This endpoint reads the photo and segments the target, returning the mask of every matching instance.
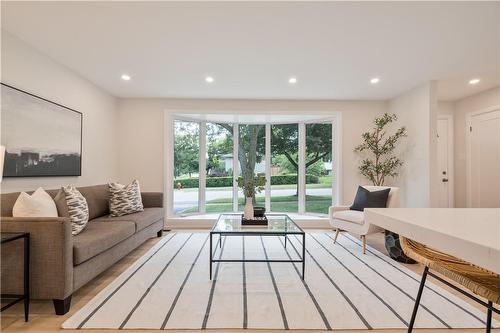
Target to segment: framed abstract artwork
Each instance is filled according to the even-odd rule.
[[[32,177],[55,176],[81,176],[82,144],[82,113],[64,106],[13,87],[2,83],[1,87],[1,145],[6,146],[3,177]]]

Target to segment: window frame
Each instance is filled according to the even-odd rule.
[[[305,200],[306,189],[305,164],[306,124],[321,123],[332,123],[332,205],[337,205],[342,200],[340,188],[342,184],[341,173],[341,112],[334,112],[314,120],[273,123],[269,122],[265,123],[231,122],[233,129],[233,184],[232,188],[233,212],[238,212],[238,190],[237,181],[239,173],[238,150],[239,142],[239,125],[265,125],[265,168],[266,172],[265,203],[266,211],[271,213],[271,153],[271,125],[298,124],[299,135],[298,140],[298,154],[299,170],[298,179],[299,187],[298,210],[297,214],[324,218],[329,217],[324,214],[305,212]],[[199,172],[198,203],[199,211],[194,213],[178,214],[173,213],[174,186],[174,161],[173,157],[175,132],[175,121],[185,121],[198,123],[200,136],[199,141],[200,152],[199,157],[199,170],[206,170],[206,135],[207,123],[217,123],[213,120],[195,119],[186,114],[186,116],[174,114],[170,114],[170,117],[166,116],[164,121],[166,146],[164,160],[166,180],[164,185],[165,193],[165,207],[167,207],[167,218],[181,218],[206,214],[206,172]]]

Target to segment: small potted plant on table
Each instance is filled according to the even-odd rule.
[[[254,220],[254,209],[255,197],[256,193],[260,193],[264,190],[266,181],[265,177],[259,176],[255,176],[253,173],[251,176],[239,178],[238,181],[238,185],[242,190],[245,196],[245,200],[244,217],[247,220]]]

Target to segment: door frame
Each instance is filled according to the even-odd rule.
[[[500,105],[495,106],[482,109],[478,110],[469,112],[465,114],[465,118],[466,126],[465,130],[466,150],[466,206],[471,208],[472,204],[472,195],[471,191],[472,187],[472,166],[471,155],[472,151],[471,142],[471,132],[470,128],[472,127],[472,118],[476,116],[500,110]]]
[[[453,115],[449,114],[447,115],[438,115],[437,120],[447,120],[448,124],[448,159],[447,164],[448,162],[448,174],[447,174],[449,190],[448,197],[448,204],[449,208],[455,208],[454,195],[454,188],[455,190],[454,181],[454,119]]]

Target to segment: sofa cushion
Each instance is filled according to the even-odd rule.
[[[107,184],[102,184],[104,185],[100,185],[81,187],[77,188],[87,201],[88,206],[89,210],[89,218],[90,220],[94,219],[98,217],[104,216],[109,214],[109,189]]]
[[[69,217],[69,209],[66,201],[66,197],[64,192],[61,188],[58,192],[54,197],[53,199],[56,205],[57,210],[59,218],[60,217]]]
[[[101,222],[91,221],[81,233],[73,237],[73,264],[76,265],[80,264],[105,251],[131,236],[135,233],[135,224],[131,221],[115,221]]]
[[[342,210],[344,211],[339,211],[334,213],[332,217],[334,218],[332,219],[336,219],[348,222],[357,223],[355,224],[363,225],[364,223],[364,214],[362,211],[350,210]]]
[[[92,219],[99,217],[104,216],[109,214],[109,191],[108,184],[104,184],[100,185],[80,187],[77,188],[87,201],[89,208],[89,218]],[[21,192],[16,192],[12,193],[1,193],[1,216],[6,217],[12,217],[12,208],[20,193]],[[55,198],[61,188],[45,191],[53,198]],[[31,194],[34,192],[32,191],[25,193]]]
[[[159,208],[155,207],[156,208],[148,208],[144,209],[144,211],[128,215],[127,217],[131,220],[136,224],[136,232],[141,230],[149,226],[158,221],[163,219],[164,215],[164,211],[163,208]]]
[[[107,216],[98,218],[93,221],[105,223],[119,221],[129,221],[134,223],[136,227],[136,232],[141,230],[160,220],[164,218],[164,212],[163,208],[157,207],[152,208],[144,208],[144,211],[123,216],[115,217],[111,217]]]
[[[1,195],[1,205],[0,203],[1,211],[1,216],[4,217],[12,217],[12,213],[13,207],[16,201],[20,194],[20,192],[16,192],[12,193],[6,193]]]

